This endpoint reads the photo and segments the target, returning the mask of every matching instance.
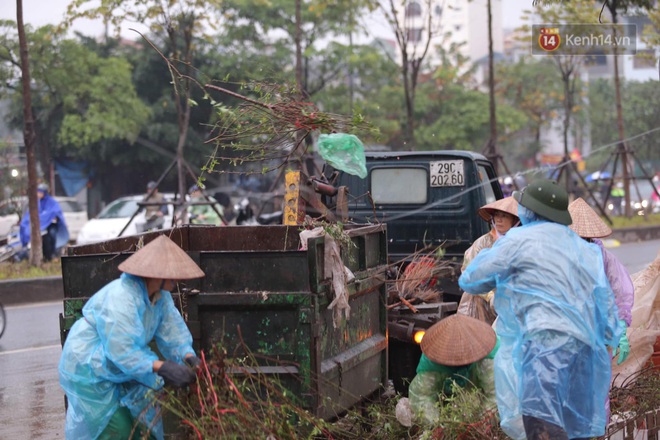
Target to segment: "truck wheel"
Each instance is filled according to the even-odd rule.
[[[410,343],[392,339],[389,340],[389,368],[390,378],[393,383],[394,389],[403,396],[407,397],[409,385],[412,380],[415,376],[417,367],[421,356],[421,348],[417,344],[410,342]]]

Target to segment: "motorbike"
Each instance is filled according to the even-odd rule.
[[[236,219],[236,225],[243,225],[247,226],[254,225],[259,225],[282,224],[283,216],[283,211],[276,211],[272,213],[257,215],[255,213],[248,198],[244,196],[238,203],[234,205],[234,210],[237,214]]]
[[[19,261],[21,257],[25,250],[20,241],[19,232],[18,228],[12,228],[12,229],[7,237],[7,243],[0,247],[0,262],[4,262],[9,260],[14,261]],[[27,249],[29,250],[29,246]]]

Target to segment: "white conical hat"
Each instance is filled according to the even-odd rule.
[[[464,315],[456,314],[441,320],[426,331],[421,343],[421,349],[428,359],[439,364],[449,366],[458,366],[467,365],[480,360],[487,356],[495,347],[497,340],[494,330],[486,323],[474,318]]]
[[[140,249],[118,266],[119,270],[126,273],[147,278],[178,280],[183,280],[203,277],[205,274],[193,260],[177,245],[170,239],[164,235],[161,235],[156,238]]]
[[[509,196],[483,206],[478,210],[478,213],[485,221],[490,222],[494,211],[502,211],[507,213],[517,218],[518,218],[518,202],[511,196]]]
[[[568,207],[569,212],[573,221],[569,227],[582,238],[601,238],[606,237],[612,234],[611,228],[605,224],[598,214],[581,198],[576,198]]]

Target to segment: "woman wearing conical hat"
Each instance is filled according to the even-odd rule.
[[[611,235],[612,231],[602,220],[594,210],[581,198],[578,198],[568,206],[573,222],[569,227],[582,238],[599,246],[602,252],[605,271],[615,297],[621,327],[625,328],[629,327],[632,321],[632,309],[634,301],[634,287],[630,276],[624,265],[611,253],[605,249],[604,244],[600,239]],[[617,364],[624,362],[630,351],[629,341],[624,330],[619,343]]]
[[[417,374],[410,384],[409,393],[410,407],[415,418],[420,424],[437,425],[439,420],[438,402],[441,396],[450,396],[456,392],[456,387],[467,388],[475,387],[481,391],[485,398],[483,405],[484,410],[495,408],[496,402],[493,361],[499,346],[497,337],[491,326],[477,319],[462,315],[456,314],[442,320],[428,329],[421,342],[422,355],[417,368]]]
[[[487,233],[480,237],[466,250],[461,271],[464,271],[470,263],[482,250],[491,248],[498,239],[504,236],[513,227],[519,225],[519,219],[517,214],[518,208],[518,202],[512,197],[507,197],[483,206],[478,211],[479,216],[484,220],[492,225],[492,229]],[[462,314],[483,320],[488,323],[492,324],[496,316],[490,305],[490,300],[494,294],[494,290],[482,295],[463,294],[458,309],[458,313]]]
[[[163,439],[163,427],[149,390],[159,390],[164,384],[183,388],[196,380],[194,369],[200,362],[192,348],[192,337],[181,315],[174,304],[170,291],[175,287],[177,280],[187,280],[204,276],[203,272],[186,253],[167,237],[160,236],[136,252],[117,267],[123,272],[120,278],[108,284],[92,296],[82,310],[83,318],[78,320],[71,329],[64,345],[59,366],[60,383],[68,398],[65,434],[67,439],[117,439],[144,438],[139,434],[131,435],[136,423],[150,434],[150,438]],[[165,360],[161,360],[148,345],[154,339]]]

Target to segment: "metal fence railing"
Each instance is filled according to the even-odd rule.
[[[610,424],[608,427],[606,436],[599,438],[602,440],[660,440],[660,409],[649,412],[635,419],[626,420]]]

